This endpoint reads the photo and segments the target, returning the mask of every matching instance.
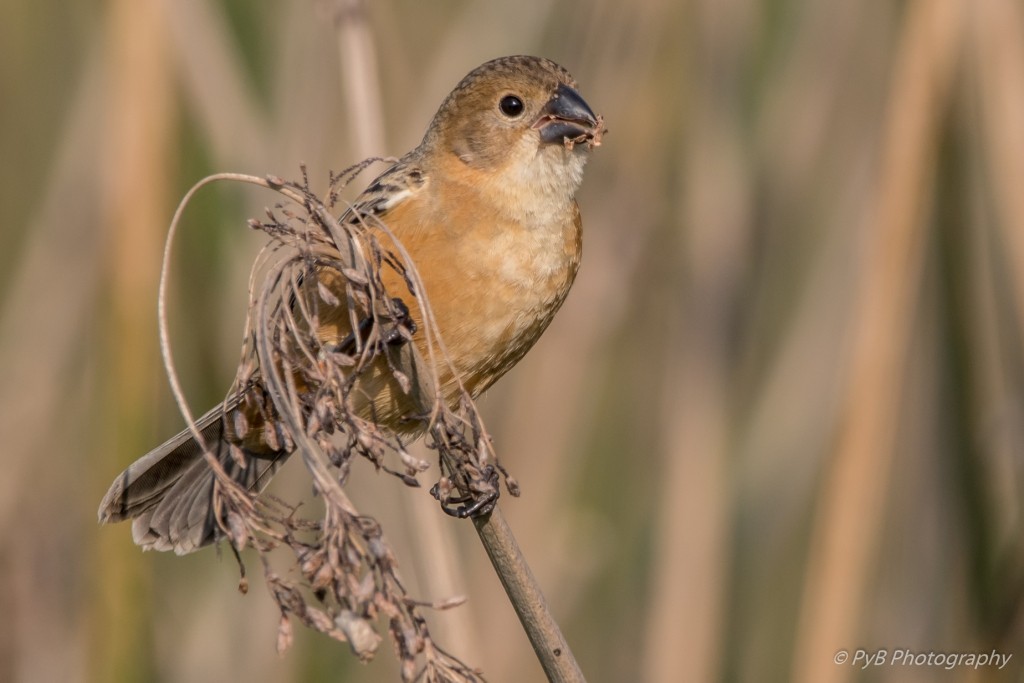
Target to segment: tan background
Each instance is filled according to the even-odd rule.
[[[155,288],[163,237],[176,201],[207,172],[230,170],[295,177],[303,160],[315,184],[368,154],[399,154],[416,144],[439,101],[470,68],[495,55],[524,52],[549,56],[567,67],[611,130],[591,161],[579,198],[585,219],[585,257],[579,280],[560,316],[532,354],[481,402],[499,449],[524,491],[504,508],[590,681],[1024,681],[1024,541],[1021,504],[1024,455],[1024,9],[1017,0],[910,0],[899,2],[772,0],[385,1],[367,2],[366,14],[345,14],[339,1],[7,0],[0,7],[0,431],[0,681],[395,681],[394,659],[386,648],[365,668],[342,647],[302,630],[284,658],[274,652],[276,616],[253,565],[250,595],[237,594],[235,561],[211,550],[184,558],[139,553],[126,526],[99,528],[94,509],[115,472],[182,426],[165,381],[156,342]],[[469,527],[439,516],[429,500],[360,464],[351,494],[385,523],[414,592],[430,600],[465,593],[469,604],[436,620],[438,640],[498,681],[538,681],[539,669]],[[202,193],[188,215],[176,258],[171,313],[183,382],[198,411],[222,396],[237,360],[248,266],[261,241],[244,226],[272,198],[260,191],[221,187]],[[1014,653],[1005,670],[835,665],[835,652],[860,649]],[[291,466],[278,486],[285,495],[307,490],[301,467]]]

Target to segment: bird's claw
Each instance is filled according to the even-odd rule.
[[[441,492],[440,484],[435,484],[430,490],[431,495],[439,501],[442,511],[447,515],[461,519],[486,516],[491,513],[496,505],[500,495],[500,483],[498,470],[488,464],[482,472],[483,478],[486,482],[487,486],[468,494],[444,496]]]

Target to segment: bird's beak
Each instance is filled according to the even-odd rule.
[[[576,90],[564,84],[559,84],[551,99],[546,103],[532,127],[539,130],[541,139],[547,143],[557,143],[571,146],[573,142],[596,141],[600,139],[601,129],[601,117],[595,115],[589,106]]]

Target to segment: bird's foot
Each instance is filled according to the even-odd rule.
[[[440,502],[441,508],[446,514],[461,519],[486,516],[492,512],[500,495],[499,471],[491,465],[486,465],[480,473],[481,477],[470,484],[471,492],[452,495],[450,481],[446,480],[434,485],[430,491],[431,495]]]

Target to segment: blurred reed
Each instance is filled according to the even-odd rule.
[[[794,668],[796,681],[843,681],[853,676],[853,668],[837,666],[829,655],[835,643],[856,643],[862,606],[868,603],[871,571],[877,556],[889,493],[891,462],[897,453],[895,440],[915,309],[918,304],[926,241],[926,203],[930,201],[942,116],[948,109],[947,98],[961,43],[960,2],[919,2],[908,5],[897,52],[879,155],[879,170],[862,231],[865,241],[852,314],[852,340],[834,452],[821,484],[802,601]]]
[[[155,406],[152,398],[161,378],[158,353],[150,344],[123,344],[123,340],[142,340],[153,334],[152,299],[157,274],[150,265],[161,254],[161,234],[152,227],[163,220],[170,202],[177,157],[174,142],[177,112],[171,85],[172,71],[158,5],[126,1],[112,3],[106,16],[104,60],[108,80],[103,98],[105,114],[100,133],[105,141],[100,155],[99,219],[105,301],[97,316],[103,353],[98,360],[106,375],[100,390],[103,408],[97,412],[102,425],[99,436],[104,451],[96,469],[117,468],[121,452],[145,448],[151,431],[144,427]],[[108,537],[94,548],[93,567],[97,589],[93,595],[93,628],[89,646],[95,680],[129,680],[153,675],[153,662],[146,654],[146,623],[159,616],[144,597],[149,578],[142,559]]]

